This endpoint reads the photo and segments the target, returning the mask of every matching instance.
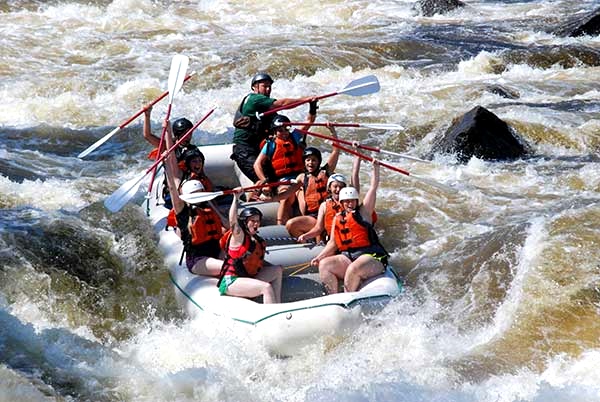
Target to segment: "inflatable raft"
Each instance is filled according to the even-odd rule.
[[[159,239],[159,247],[164,254],[178,303],[191,318],[200,317],[204,314],[211,314],[234,322],[247,328],[251,335],[262,342],[270,353],[278,355],[290,355],[319,338],[326,336],[339,337],[347,334],[362,323],[369,316],[380,310],[401,291],[401,282],[390,267],[385,273],[365,283],[359,291],[327,295],[318,275],[318,269],[309,265],[309,261],[319,253],[323,246],[312,244],[299,244],[293,241],[283,226],[272,225],[262,226],[258,233],[268,242],[266,261],[274,265],[282,265],[284,270],[282,289],[282,304],[264,304],[250,299],[219,295],[216,278],[191,274],[184,265],[179,265],[182,253],[182,242],[173,230],[164,230],[168,210],[154,200],[146,202],[146,209]],[[232,144],[204,146],[200,148],[206,157],[205,171],[214,183],[227,188],[252,185],[230,158]],[[273,223],[277,208],[277,203],[246,203],[260,208],[265,216],[263,224]],[[226,214],[232,200],[229,196],[217,201]]]

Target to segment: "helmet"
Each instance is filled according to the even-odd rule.
[[[287,127],[282,124],[285,123],[289,123],[290,119],[286,116],[277,114],[272,120],[271,125],[271,129],[273,130],[282,127]]]
[[[239,217],[241,219],[245,221],[247,219],[252,216],[258,216],[262,220],[263,215],[262,213],[258,208],[254,207],[246,207],[240,212]]]
[[[261,81],[270,81],[270,83],[273,83],[274,81],[270,75],[264,72],[260,72],[262,73],[257,73],[252,79],[251,84],[251,88],[257,83]]]
[[[202,191],[205,189],[201,181],[197,180],[188,180],[183,183],[180,191],[181,195],[185,195],[200,191]]]
[[[347,185],[347,181],[345,177],[341,174],[337,173],[335,173],[328,177],[326,188],[327,187],[328,190],[330,185],[333,181],[337,181],[343,183],[345,187]]]
[[[358,200],[359,196],[357,190],[353,187],[346,187],[342,189],[341,188],[339,195],[339,201],[348,200],[354,200],[354,199]]]
[[[205,159],[205,158],[202,152],[196,147],[193,147],[186,150],[183,155],[183,159],[187,165],[193,159],[197,157],[201,158],[204,163]]]
[[[316,157],[318,160],[319,166],[322,160],[322,156],[320,150],[314,147],[308,147],[304,149],[303,156],[303,160],[312,155]]]
[[[180,118],[176,120],[175,120],[172,125],[173,135],[178,138],[182,136],[188,132],[193,126],[193,125],[188,119],[184,118]]]

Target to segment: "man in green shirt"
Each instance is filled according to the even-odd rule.
[[[251,180],[256,183],[259,179],[254,170],[254,163],[260,151],[260,143],[268,137],[271,121],[275,113],[264,116],[259,119],[258,115],[272,109],[300,102],[311,102],[311,110],[316,110],[316,100],[312,97],[275,99],[270,97],[273,80],[268,73],[258,73],[252,78],[251,85],[252,92],[245,97],[236,111],[234,122],[235,129],[233,140],[233,153],[231,157],[237,164],[241,171]]]

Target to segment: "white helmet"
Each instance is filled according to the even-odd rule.
[[[328,177],[326,188],[329,189],[330,184],[334,181],[337,181],[342,183],[345,185],[347,185],[347,181],[345,177],[341,174],[337,173],[335,173]]]
[[[348,200],[359,199],[358,191],[353,187],[346,187],[342,189],[341,188],[339,195],[339,201]]]
[[[185,195],[200,191],[204,191],[204,187],[200,180],[187,180],[189,181],[185,181],[181,187],[181,195]]]

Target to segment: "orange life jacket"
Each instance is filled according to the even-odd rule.
[[[329,234],[334,216],[343,209],[340,203],[335,201],[331,198],[324,200],[327,202],[325,211],[324,222],[324,226],[328,236]],[[375,210],[373,210],[372,215],[372,226],[378,221],[378,216]]]
[[[231,257],[229,251],[229,246],[231,239],[231,230],[225,236],[227,237],[226,246],[226,256],[221,271],[219,283],[224,276],[229,275],[233,275],[241,277],[253,277],[257,275],[264,263],[264,257],[266,249],[266,242],[258,235],[251,236],[244,232],[244,241],[239,250],[243,257],[235,258]]]
[[[193,216],[189,226],[189,228],[192,238],[192,245],[201,244],[212,239],[219,240],[222,236],[222,227],[220,218],[213,208],[206,206],[204,207],[198,207],[194,208],[195,212],[195,216]]]
[[[326,205],[324,217],[324,227],[326,232],[328,237],[331,230],[331,226],[334,218],[336,214],[342,210],[342,206],[339,202],[334,200],[331,197],[326,199]]]
[[[328,196],[327,188],[326,186],[328,177],[326,170],[319,170],[316,176],[315,175],[305,172],[303,187],[304,197],[306,204],[306,210],[302,212],[305,215],[317,213],[320,205]]]
[[[186,252],[195,246],[200,245],[210,240],[217,240],[221,238],[222,234],[222,228],[220,219],[217,213],[208,205],[191,207],[187,206],[176,216],[176,221],[181,233],[181,236]]]
[[[272,157],[271,155],[271,164],[275,173],[276,177],[281,178],[295,173],[297,174],[301,173],[304,167],[303,155],[303,151],[301,147],[297,145],[291,137],[285,141],[277,137],[273,140],[275,147]]]
[[[374,231],[372,225],[364,221],[357,210],[350,213],[343,211],[336,215],[334,231],[334,240],[339,251],[341,252],[354,250],[369,247],[377,241],[373,237],[372,231]]]

